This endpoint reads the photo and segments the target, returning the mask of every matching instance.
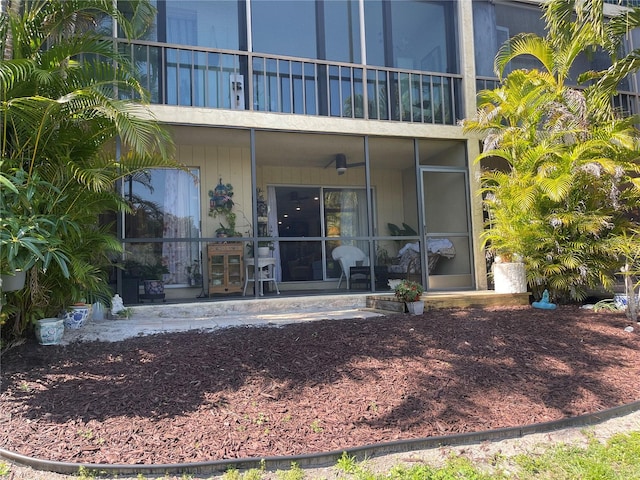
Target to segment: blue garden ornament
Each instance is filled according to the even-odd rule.
[[[532,305],[535,308],[552,310],[557,308],[556,304],[550,302],[549,299],[549,293],[547,289],[545,289],[543,293],[542,298],[541,300],[537,302],[533,302]]]

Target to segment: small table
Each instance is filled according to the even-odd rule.
[[[276,259],[273,257],[258,257],[258,279],[254,278],[256,260],[252,257],[245,257],[244,261],[245,267],[245,280],[243,292],[243,296],[245,296],[247,287],[249,282],[259,282],[260,296],[264,296],[264,282],[273,282],[276,290],[279,295],[280,293],[275,276],[275,271]]]
[[[358,287],[367,289],[371,288],[370,277],[370,266],[355,266],[350,268],[350,287],[354,289],[354,284],[364,286]],[[375,284],[375,290],[389,290],[388,282],[389,274],[387,266],[374,266]]]
[[[355,285],[358,285],[358,288],[370,289],[370,266],[351,266],[350,269],[349,287],[351,289],[355,288]]]

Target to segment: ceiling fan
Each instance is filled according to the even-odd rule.
[[[327,168],[335,163],[335,167],[338,175],[342,175],[346,172],[348,167],[355,167],[364,166],[366,162],[348,163],[345,155],[340,153],[335,155],[335,158],[331,160],[331,162],[324,168]]]

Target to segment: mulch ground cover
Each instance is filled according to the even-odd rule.
[[[112,343],[92,342],[60,346],[39,346],[33,341],[8,351],[1,359],[0,416],[0,447],[43,459],[74,462],[133,464],[163,464],[236,458],[292,455],[334,450],[388,441],[477,431],[544,422],[598,411],[640,399],[640,325],[629,323],[623,313],[599,313],[570,306],[547,311],[522,308],[428,310],[421,316],[398,314],[372,319],[328,320],[277,327],[250,327],[154,335]],[[623,331],[632,324],[636,331]]]

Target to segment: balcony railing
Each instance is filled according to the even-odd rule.
[[[461,116],[461,75],[393,69],[307,59],[211,49],[179,47],[153,42],[120,42],[119,47],[121,52],[131,58],[137,67],[144,86],[151,94],[152,103],[158,104],[285,113],[305,115],[455,125]]]
[[[640,95],[635,92],[620,90],[612,99],[613,106],[622,114],[626,116],[638,114],[640,111]],[[482,90],[492,90],[498,88],[500,85],[500,81],[494,77],[482,77],[478,76],[476,79],[476,88],[478,92]]]

